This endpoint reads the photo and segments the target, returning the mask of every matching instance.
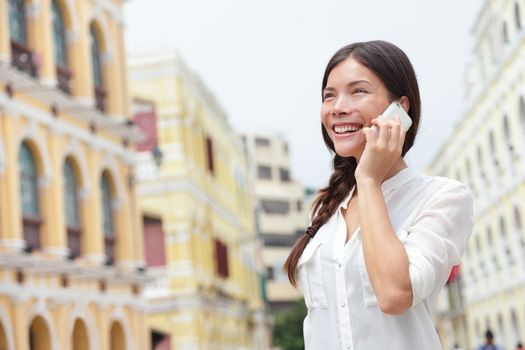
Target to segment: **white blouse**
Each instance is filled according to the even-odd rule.
[[[351,197],[353,190],[341,204],[333,216],[323,225],[309,242],[299,260],[298,267],[299,286],[303,293],[308,312],[303,325],[305,350],[374,350],[378,349],[399,350],[427,350],[442,349],[431,315],[431,309],[438,294],[448,279],[452,266],[458,264],[473,227],[473,199],[469,189],[457,181],[441,177],[432,177],[418,174],[410,168],[405,168],[382,184],[382,190],[394,230],[407,251],[413,296],[413,305],[401,315],[385,315],[380,309],[365,266],[359,227],[345,245],[347,227],[341,209],[346,208]]]

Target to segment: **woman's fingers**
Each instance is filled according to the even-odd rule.
[[[404,140],[405,134],[402,130],[401,124],[399,119],[400,118],[396,116],[393,120],[386,120],[379,118],[374,119],[371,121],[372,125],[373,125],[371,129],[375,129],[375,146],[382,148],[387,148],[393,150],[397,149],[402,147]],[[370,137],[367,137],[367,142],[370,141]]]
[[[399,120],[398,120],[391,123],[390,133],[389,148],[394,150],[398,147],[401,130],[401,126],[399,122]]]

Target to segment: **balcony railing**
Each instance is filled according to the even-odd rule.
[[[67,235],[69,252],[69,256],[72,260],[73,259],[77,257],[80,256],[81,250],[81,231],[80,227],[72,227],[68,226],[67,231]]]
[[[72,72],[68,69],[64,67],[58,66],[56,68],[57,81],[58,83],[58,88],[68,95],[71,95],[71,86]]]
[[[12,61],[12,65],[18,69],[23,72],[34,78],[38,78],[38,61],[36,55],[28,48],[18,43],[11,41]]]
[[[101,111],[104,112],[105,110],[105,105],[106,91],[102,88],[98,86],[95,86],[95,92],[96,108]]]
[[[40,226],[42,222],[41,218],[24,216],[23,219],[23,231],[24,239],[26,242],[26,249],[29,251],[39,250],[41,246],[40,233]]]
[[[110,235],[106,234],[104,238],[105,246],[105,254],[107,259],[106,262],[107,265],[113,265],[115,261],[115,237]]]

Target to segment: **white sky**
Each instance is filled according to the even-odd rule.
[[[286,137],[290,144],[291,172],[294,178],[309,186],[325,186],[331,173],[330,156],[322,141],[319,117],[321,81],[325,66],[332,54],[341,47],[351,42],[378,39],[390,41],[402,48],[410,58],[417,72],[422,98],[422,122],[416,143],[408,157],[409,163],[422,170],[434,156],[463,110],[464,72],[469,59],[472,45],[471,28],[484,0],[450,0],[432,1],[410,0],[372,0],[366,1],[320,0],[129,0],[125,2],[126,34],[128,52],[176,48],[190,67],[200,76],[228,115],[231,125],[240,132],[278,133]]]

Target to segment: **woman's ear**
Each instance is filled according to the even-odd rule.
[[[407,96],[402,96],[399,101],[403,107],[404,110],[408,113],[410,106],[409,100],[408,100]]]

